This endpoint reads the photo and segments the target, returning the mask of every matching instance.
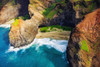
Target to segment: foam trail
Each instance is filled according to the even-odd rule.
[[[3,24],[1,25],[0,26],[1,27],[6,28],[10,28],[11,25],[9,24]]]
[[[41,46],[45,45],[49,48],[53,48],[60,52],[62,52],[62,53],[66,51],[66,49],[68,41],[66,40],[58,40],[52,39],[52,40],[49,38],[45,38],[43,39],[38,39],[37,43],[39,44],[37,47],[37,49]]]
[[[62,52],[62,53],[66,51],[67,43],[69,42],[67,40],[55,40],[55,39],[52,39],[52,40],[50,38],[43,38],[43,39],[34,39],[34,41],[30,44],[23,47],[20,47],[20,48],[14,48],[14,47],[10,46],[9,50],[7,52],[12,52],[12,51],[15,51],[16,52],[22,49],[24,50],[31,47],[34,44],[35,45],[36,43],[37,47],[36,48],[37,51],[40,46],[46,45],[47,48],[53,48],[56,49],[57,51]],[[37,44],[38,44],[38,45]]]
[[[22,49],[24,50],[31,47],[35,42],[37,39],[33,39],[35,40],[30,44],[23,46],[24,47],[15,48],[12,46],[11,45],[7,52],[11,52],[15,51],[16,52]]]

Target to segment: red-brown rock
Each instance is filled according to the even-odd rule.
[[[86,15],[84,20],[77,25],[75,29],[73,29],[73,30],[70,37],[67,49],[67,55],[69,62],[71,66],[72,67],[100,67],[100,56],[99,58],[100,54],[100,9],[95,10],[94,12],[90,13],[87,15]]]

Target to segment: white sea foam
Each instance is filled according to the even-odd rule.
[[[68,41],[66,40],[57,40],[48,38],[45,38],[41,39],[34,39],[34,41],[30,44],[26,46],[18,48],[13,48],[15,47],[10,46],[9,50],[6,52],[10,52],[15,51],[16,52],[22,49],[24,50],[31,47],[33,44],[38,44],[36,48],[37,49],[41,46],[45,45],[49,48],[53,48],[60,52],[62,52],[62,53],[66,51],[66,49]]]
[[[10,28],[11,25],[9,24],[3,24],[1,25],[0,26],[1,27],[6,28]]]
[[[30,47],[34,44],[37,39],[33,39],[35,40],[30,44],[23,46],[24,47],[15,48],[12,46],[10,46],[7,52],[11,52],[15,51],[16,52],[22,49],[24,50]]]
[[[0,27],[6,28],[10,28],[12,23],[16,20],[13,19],[9,21],[4,24],[1,24]]]
[[[41,46],[45,45],[49,48],[54,48],[58,51],[63,53],[64,51],[65,53],[68,41],[66,40],[58,40],[47,38],[43,38],[45,39],[38,39],[36,43],[40,44],[37,46],[37,49]]]

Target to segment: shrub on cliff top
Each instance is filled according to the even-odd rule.
[[[60,2],[62,0],[56,0],[56,2]]]
[[[17,19],[21,19],[26,20],[30,18],[31,17],[27,14],[24,16],[20,16],[15,18],[15,21]]]
[[[56,4],[55,3],[53,4],[48,8],[47,7],[43,13],[44,16],[46,16],[55,8]]]
[[[19,22],[19,19],[16,19],[12,24],[12,25],[17,26]]]
[[[56,2],[54,3],[49,7],[44,10],[42,14],[48,19],[53,19],[54,15],[56,15],[58,13],[62,13],[64,11],[62,9],[64,8],[57,7],[57,4],[60,4],[62,6],[66,6],[65,0],[56,0]]]
[[[55,31],[57,30],[55,28],[64,30],[65,31],[71,31],[72,29],[73,28],[63,26],[57,25],[51,25],[53,26],[44,27],[40,28],[41,33],[42,32],[46,32]]]

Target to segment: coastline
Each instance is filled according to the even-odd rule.
[[[35,38],[37,39],[46,38],[50,38],[58,40],[68,40],[70,35],[71,31],[63,31],[61,32],[57,31],[45,32],[40,32],[40,29],[38,29],[38,33]],[[11,20],[5,23],[0,25],[0,27],[9,28],[14,21],[14,19]]]
[[[50,38],[58,40],[68,40],[70,35],[70,31],[64,31],[60,32],[56,31],[51,31],[53,32],[38,32],[38,34],[36,36],[37,39],[44,38]]]

